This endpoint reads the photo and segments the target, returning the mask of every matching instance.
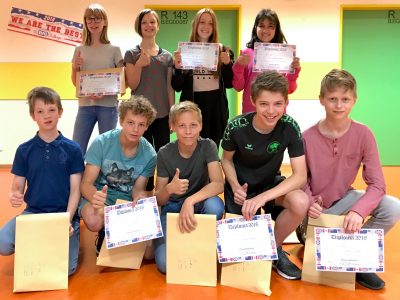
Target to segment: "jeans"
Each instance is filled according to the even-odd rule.
[[[83,156],[85,154],[87,149],[88,143],[96,123],[97,121],[98,125],[99,134],[103,133],[116,128],[118,117],[117,107],[90,106],[80,106],[77,114],[74,126],[73,136],[73,140],[79,144],[81,148]]]
[[[7,256],[15,253],[15,246],[16,216],[8,222],[0,229],[0,255]],[[74,229],[74,233],[69,239],[69,262],[68,275],[72,275],[76,270],[78,265],[78,261],[80,241],[80,219],[76,217],[73,218],[72,225]],[[21,214],[32,214],[32,212],[25,210]]]
[[[168,201],[166,205],[161,209],[161,213],[160,218],[164,236],[160,238],[153,240],[154,251],[156,264],[159,271],[165,274],[166,272],[166,241],[167,213],[179,213],[183,204],[184,200],[179,201]],[[222,200],[218,196],[214,196],[207,199],[196,204],[195,203],[194,212],[197,214],[212,214],[216,215],[216,219],[221,220],[224,212],[224,205]]]

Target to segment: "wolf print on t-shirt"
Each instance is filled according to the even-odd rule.
[[[122,191],[128,191],[129,189],[132,185],[134,169],[133,167],[127,170],[119,169],[117,164],[114,162],[111,167],[111,171],[105,175],[108,185]]]

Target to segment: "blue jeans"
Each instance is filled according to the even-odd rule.
[[[16,216],[8,222],[0,229],[0,255],[7,256],[15,253],[15,236],[16,220]],[[74,234],[70,237],[69,242],[69,267],[68,274],[71,275],[76,271],[78,263],[79,250],[80,242],[80,219],[76,217],[72,220],[72,225],[74,229]],[[32,214],[32,212],[25,210],[21,214]]]
[[[73,140],[77,142],[80,145],[83,155],[85,155],[87,149],[88,143],[96,123],[97,121],[98,125],[99,134],[103,133],[116,128],[118,117],[117,107],[90,106],[80,106],[77,114],[74,126],[73,136]]]
[[[184,200],[179,201],[168,201],[166,205],[161,209],[161,213],[160,218],[164,236],[160,238],[153,240],[154,251],[156,264],[159,271],[165,274],[166,272],[166,239],[167,213],[179,213],[183,204]],[[216,196],[207,199],[196,204],[195,203],[194,212],[197,214],[212,214],[216,215],[216,219],[218,220],[222,219],[222,216],[224,212],[224,204],[220,197]]]

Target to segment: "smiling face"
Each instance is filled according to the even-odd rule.
[[[203,13],[200,18],[197,28],[197,32],[199,39],[200,42],[209,42],[210,37],[213,33],[213,21],[211,15],[208,13]]]
[[[34,101],[34,108],[31,114],[32,119],[36,122],[39,128],[39,132],[46,132],[50,133],[53,132],[57,132],[57,127],[58,121],[62,114],[63,110],[58,108],[56,104],[46,104],[43,99],[37,97]]]
[[[253,125],[259,130],[264,132],[268,132],[273,130],[277,123],[284,113],[286,102],[284,96],[279,92],[274,92],[266,90],[261,91],[256,99],[251,98],[252,102],[256,109],[256,114],[254,117],[254,121]]]
[[[159,29],[159,25],[156,17],[153,13],[149,12],[143,16],[140,26],[141,30],[140,30],[142,38],[151,38],[155,37]]]
[[[122,128],[121,134],[121,138],[128,143],[132,143],[135,144],[139,142],[140,136],[141,138],[148,127],[148,118],[142,115],[135,114],[130,110],[128,110],[124,118],[120,120],[120,124]]]
[[[93,14],[86,17],[85,16],[85,21],[87,29],[90,33],[92,35],[99,36],[101,35],[103,31],[105,26],[107,26],[107,21],[99,14]]]
[[[331,91],[326,91],[323,96],[320,97],[320,102],[322,106],[324,106],[326,113],[326,118],[330,120],[341,120],[348,119],[351,111],[355,103],[357,98],[354,93],[351,89],[347,89],[343,87],[339,87]]]
[[[256,33],[259,40],[264,43],[270,43],[273,39],[275,35],[276,31],[276,27],[275,23],[272,22],[266,18],[261,20],[260,21],[256,28]]]

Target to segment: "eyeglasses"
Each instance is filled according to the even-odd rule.
[[[90,24],[94,22],[97,23],[99,23],[104,19],[100,17],[88,17],[90,18],[86,18],[86,23]]]

